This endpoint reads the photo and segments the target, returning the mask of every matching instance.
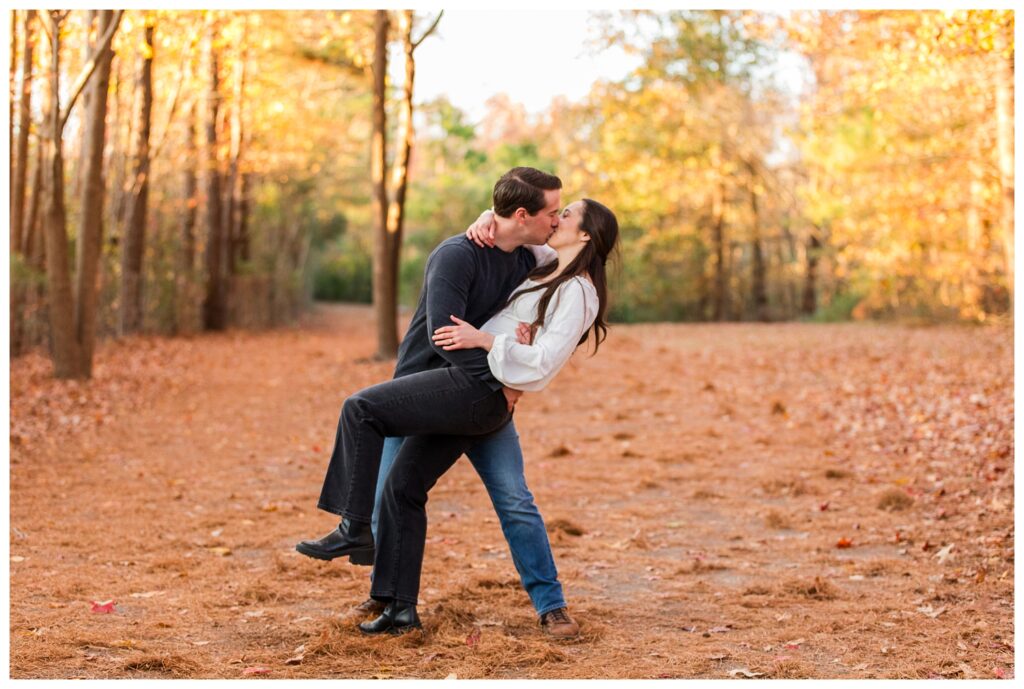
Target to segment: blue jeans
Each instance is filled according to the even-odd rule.
[[[566,606],[543,519],[526,484],[522,452],[514,423],[510,422],[499,431],[478,441],[466,454],[487,489],[523,585],[539,615]],[[403,442],[402,438],[389,437],[385,439],[376,487],[372,523],[373,532],[376,536],[381,497],[386,479]]]

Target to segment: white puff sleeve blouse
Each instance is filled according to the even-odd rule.
[[[480,328],[495,336],[488,360],[491,371],[498,380],[510,388],[525,391],[539,391],[549,383],[569,359],[583,335],[593,324],[597,314],[599,302],[596,290],[589,280],[580,275],[561,284],[548,304],[544,326],[538,328],[531,345],[518,344],[515,333],[519,322],[531,323],[535,320],[538,303],[544,291],[540,289],[520,296]],[[516,290],[537,286],[537,282],[527,279]]]

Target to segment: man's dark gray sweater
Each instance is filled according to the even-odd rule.
[[[486,381],[496,390],[503,386],[492,374],[487,362],[487,352],[479,348],[447,351],[433,343],[432,334],[437,327],[455,324],[450,318],[452,314],[479,328],[493,315],[503,308],[512,292],[526,277],[537,263],[530,250],[520,247],[508,253],[497,248],[480,248],[462,234],[445,240],[434,249],[426,263],[424,281],[417,309],[399,349],[394,377],[399,378],[410,374],[447,366],[455,365]]]

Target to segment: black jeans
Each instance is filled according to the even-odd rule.
[[[405,438],[386,480],[381,497],[372,584],[370,597],[389,603],[392,599],[411,604],[417,604],[427,529],[426,505],[428,492],[448,469],[479,440],[480,436],[429,435]]]
[[[459,437],[484,435],[502,427],[511,417],[502,389],[493,390],[489,384],[456,367],[448,367],[409,375],[364,389],[350,396],[343,405],[333,450],[318,504],[320,509],[354,520],[369,523],[373,512],[375,490],[385,437],[436,434]]]

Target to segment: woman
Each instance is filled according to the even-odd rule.
[[[494,376],[505,385],[518,390],[535,391],[543,389],[593,331],[595,351],[606,334],[607,288],[604,265],[617,240],[618,226],[614,213],[598,202],[586,198],[567,207],[560,216],[558,229],[549,237],[548,246],[557,253],[557,260],[537,267],[511,296],[508,305],[479,329],[453,316],[453,324],[436,329],[433,340],[447,350],[481,348],[488,351],[488,363]],[[422,432],[406,438],[384,485],[370,597],[386,604],[384,611],[376,620],[358,625],[365,634],[402,633],[421,626],[416,609],[425,538],[427,492],[475,440],[471,435],[447,434],[441,429]],[[523,321],[531,324],[532,345],[517,341],[517,329]]]

